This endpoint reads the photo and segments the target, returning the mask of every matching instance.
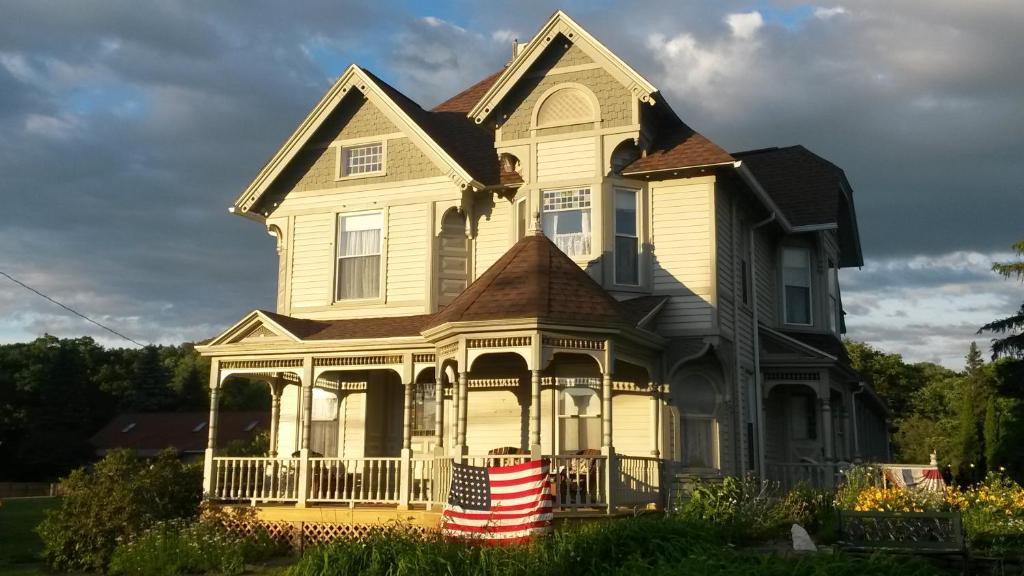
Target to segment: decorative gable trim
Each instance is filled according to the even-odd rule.
[[[467,115],[477,123],[482,123],[525,75],[559,33],[578,46],[594,61],[600,63],[640,101],[651,105],[655,103],[654,95],[658,90],[649,82],[563,12],[559,9],[526,46],[512,61]]]
[[[256,310],[247,315],[237,323],[207,344],[204,348],[231,344],[269,342],[279,341],[284,342],[300,342],[300,339],[277,323],[268,316],[260,311]]]
[[[838,358],[819,349],[804,343],[796,339],[779,332],[763,326],[760,329],[763,335],[766,336],[779,344],[783,347],[793,351],[796,355],[815,360],[826,360],[836,362]]]
[[[474,188],[483,188],[482,184],[476,181],[411,117],[362,69],[353,64],[349,66],[293,133],[260,171],[235,202],[231,211],[247,215],[252,208],[287,166],[309,141],[315,132],[337,108],[352,89],[360,92],[414,142],[418,144],[444,173],[461,189]]]

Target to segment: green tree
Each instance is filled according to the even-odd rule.
[[[851,360],[852,367],[864,376],[873,387],[875,391],[885,399],[894,416],[900,416],[907,412],[913,394],[924,386],[925,382],[920,371],[913,368],[905,363],[901,355],[883,352],[865,343],[847,340],[845,344]]]
[[[999,465],[1001,441],[1000,416],[996,398],[993,396],[989,396],[986,406],[984,424],[984,433],[985,459],[988,469],[994,469]]]
[[[1024,359],[1024,302],[1020,309],[1009,317],[990,322],[979,329],[978,333],[987,332],[1006,335],[992,340],[992,352],[994,358],[1002,356]],[[1024,239],[1012,246],[1013,251],[1021,260],[1017,261],[999,262],[993,264],[992,270],[1009,279],[1014,278],[1024,282]]]
[[[150,345],[138,352],[134,360],[130,377],[131,395],[130,407],[135,410],[147,412],[165,410],[173,407],[175,399],[169,385],[170,376],[161,358],[161,348]]]

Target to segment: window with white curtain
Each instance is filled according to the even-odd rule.
[[[573,188],[560,190],[543,190],[543,223],[544,233],[565,253],[571,257],[588,257],[591,252],[591,188]]]
[[[435,434],[437,407],[435,393],[435,383],[418,383],[414,385],[413,406],[413,416],[412,423],[414,436],[431,436]]]
[[[384,160],[384,146],[382,142],[376,142],[355,146],[346,146],[341,148],[341,173],[343,177],[375,174],[383,172]]]
[[[597,449],[601,447],[601,399],[592,386],[598,383],[593,379],[579,378],[567,379],[558,378],[560,384],[568,385],[559,391],[558,410],[559,436],[559,453],[571,453],[585,449]]]
[[[336,457],[338,449],[339,423],[339,399],[336,394],[319,388],[313,388],[313,401],[311,406],[310,451],[328,457]]]
[[[810,252],[807,248],[799,247],[786,247],[783,251],[783,272],[784,294],[785,322],[789,324],[812,325],[811,306],[811,271]]]
[[[336,300],[375,298],[380,297],[381,257],[381,249],[383,218],[381,212],[355,215],[339,215],[336,293]]]
[[[615,196],[615,283],[625,285],[639,285],[639,268],[638,264],[639,250],[639,241],[637,227],[637,194],[635,190],[616,188]]]
[[[682,390],[680,411],[682,443],[682,463],[684,467],[695,468],[715,469],[719,468],[718,449],[718,394],[712,382],[703,374],[689,374],[682,377],[679,384]]]

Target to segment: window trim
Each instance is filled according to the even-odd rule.
[[[373,177],[385,176],[387,172],[388,146],[388,138],[377,136],[373,137],[354,139],[336,142],[331,145],[336,148],[335,155],[335,181],[341,181],[352,180]],[[345,174],[345,152],[354,148],[359,148],[373,145],[380,144],[381,148],[381,168],[377,171],[354,174]]]
[[[643,279],[641,257],[643,252],[641,238],[641,189],[624,186],[612,186],[613,196],[613,247],[612,268],[612,281],[614,285],[635,288],[643,286]],[[618,281],[617,268],[617,240],[620,236],[636,240],[636,283],[622,283]],[[634,216],[635,220],[634,227],[635,231],[634,235],[620,234],[618,227],[618,195],[619,191],[634,193]]]
[[[814,310],[814,295],[813,252],[811,248],[807,246],[783,246],[779,259],[782,289],[783,310],[782,319],[783,324],[792,326],[813,327],[815,319]],[[801,250],[806,256],[807,267],[808,293],[808,323],[794,322],[789,321],[788,309],[789,305],[786,290],[787,286],[785,276],[785,254],[786,250]]]
[[[588,183],[574,186],[564,186],[540,189],[540,208],[539,212],[542,225],[546,214],[560,212],[566,212],[574,210],[586,210],[590,213],[589,224],[590,250],[583,254],[567,255],[575,261],[586,261],[592,258],[595,248],[594,217],[595,219],[595,197],[594,190],[601,187]],[[569,208],[549,210],[545,210],[545,194],[549,192],[577,191],[586,190],[589,197],[587,208]],[[545,227],[541,232],[553,242],[555,240],[549,235],[549,231]]]
[[[349,212],[336,212],[334,220],[334,233],[332,243],[333,275],[330,299],[332,306],[361,306],[370,303],[382,303],[386,302],[387,284],[386,272],[387,258],[387,234],[388,220],[386,207],[375,210],[364,210]],[[339,256],[341,223],[342,219],[348,217],[379,214],[381,218],[381,229],[379,253],[379,294],[375,297],[338,299],[339,261],[343,257]]]
[[[596,388],[597,382],[586,383],[587,380],[598,380],[589,378],[557,377],[553,388],[554,396],[553,402],[554,422],[553,434],[556,454],[562,454],[564,450],[564,441],[562,433],[562,422],[566,420],[575,421],[578,425],[581,420],[590,420],[601,422],[604,408],[600,390]],[[580,389],[589,390],[597,399],[596,408],[597,414],[583,416],[571,414],[564,414],[562,408],[562,395],[571,389]]]

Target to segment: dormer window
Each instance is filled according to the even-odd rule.
[[[379,175],[384,174],[385,150],[385,143],[380,141],[356,145],[342,146],[339,150],[339,168],[338,172],[339,178],[360,177]]]
[[[783,252],[784,316],[786,324],[812,325],[811,306],[811,282],[810,251],[803,247],[785,247]]]
[[[591,251],[591,191],[589,187],[543,191],[543,231],[566,255],[575,258],[589,257]]]

